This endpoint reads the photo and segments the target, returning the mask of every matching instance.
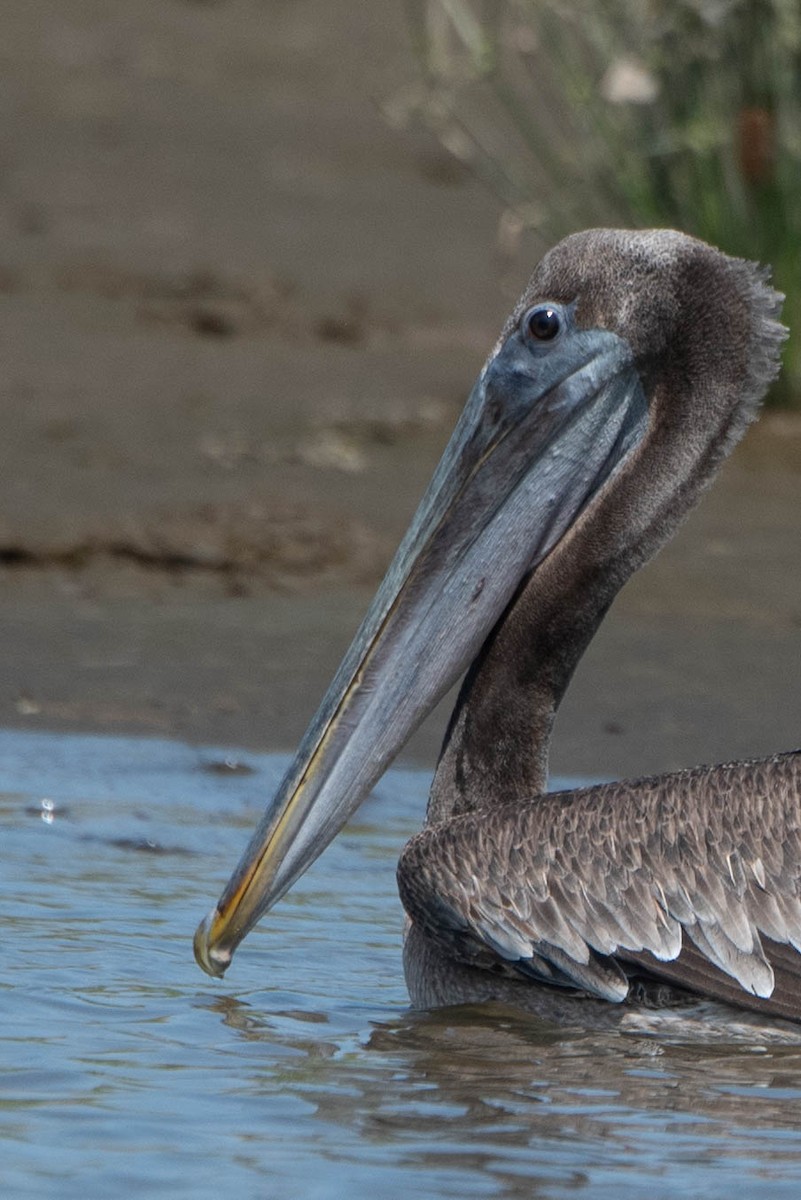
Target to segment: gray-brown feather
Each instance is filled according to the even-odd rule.
[[[488,969],[499,963],[544,982],[583,989],[589,995],[617,1001],[627,998],[630,977],[639,970],[709,996],[801,1020],[801,751],[766,760],[693,770],[632,783],[618,783],[498,805],[428,826],[403,850],[398,873],[401,898],[412,920],[441,951],[458,962]]]
[[[500,337],[509,336],[531,304],[551,300],[574,306],[579,328],[611,330],[628,343],[648,397],[651,423],[646,437],[548,557],[533,572],[472,665],[460,692],[431,791],[429,817],[431,821],[493,803],[497,796],[530,795],[546,787],[548,750],[554,715],[577,664],[614,597],[626,581],[670,538],[756,415],[761,397],[778,371],[780,350],[786,331],[778,320],[782,297],[768,286],[766,271],[674,231],[591,230],[565,239],[544,256]]]

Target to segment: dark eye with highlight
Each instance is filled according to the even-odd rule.
[[[560,312],[552,306],[540,305],[528,311],[523,319],[523,326],[526,333],[537,341],[552,341],[561,331],[563,322]]]

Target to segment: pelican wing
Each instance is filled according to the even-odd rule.
[[[640,971],[713,997],[801,1019],[801,751],[765,760],[698,769],[631,783],[618,783],[502,804],[427,827],[408,844],[398,868],[401,897],[410,916],[451,958],[490,968],[500,963],[547,983],[574,987],[608,1000],[623,1001],[629,993],[629,976]]]

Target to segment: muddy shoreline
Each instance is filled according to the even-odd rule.
[[[317,702],[417,501],[469,386],[531,264],[524,246],[514,261],[497,253],[498,204],[422,132],[392,129],[379,107],[414,72],[401,17],[394,4],[200,2],[131,0],[119,16],[88,0],[10,0],[2,51],[6,119],[0,196],[4,438],[0,442],[0,719],[8,726],[166,735],[253,748],[291,749]],[[753,430],[712,494],[666,552],[625,590],[583,663],[560,716],[552,766],[562,774],[626,775],[770,751],[799,743],[801,606],[798,572],[801,430],[797,419],[772,415]],[[409,748],[412,761],[432,762],[444,717],[439,713]]]

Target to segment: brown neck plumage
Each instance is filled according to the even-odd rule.
[[[784,333],[776,320],[779,300],[752,267],[694,245],[698,253],[648,282],[651,289],[661,288],[661,358],[639,351],[639,332],[630,304],[614,328],[632,344],[649,401],[650,419],[645,437],[552,552],[527,579],[485,643],[464,679],[446,735],[431,791],[427,820],[432,822],[501,801],[542,793],[547,783],[549,745],[555,715],[576,666],[620,588],[675,532],[755,415],[758,401],[776,370],[777,347]],[[540,298],[574,301],[584,327],[597,323],[593,303],[575,286],[575,254],[571,263],[571,295],[561,279],[562,263],[544,260],[520,304]],[[708,271],[704,306],[682,304],[682,293],[698,297],[698,272]],[[654,312],[654,298],[642,295],[642,311]],[[592,233],[588,235],[587,260],[592,263]],[[608,290],[602,301],[608,315],[611,300]],[[631,281],[620,288],[624,298]]]

